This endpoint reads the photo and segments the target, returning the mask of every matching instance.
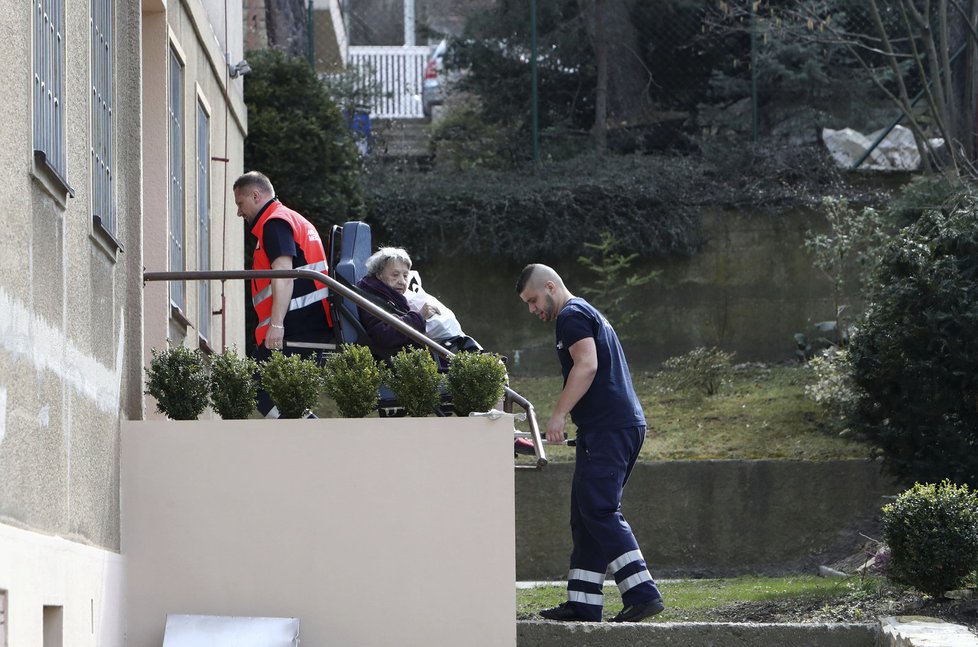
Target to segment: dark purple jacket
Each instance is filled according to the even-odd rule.
[[[425,332],[425,322],[419,313],[410,310],[406,297],[402,294],[392,289],[375,277],[365,276],[356,284],[362,289],[388,302],[393,308],[392,314],[408,325],[420,332]],[[404,346],[408,345],[412,342],[408,337],[385,322],[361,308],[359,312],[359,319],[370,337],[376,350],[385,351],[384,355],[394,355]]]

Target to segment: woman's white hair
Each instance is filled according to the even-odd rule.
[[[365,263],[368,276],[375,277],[382,272],[390,261],[404,262],[409,270],[413,264],[408,253],[403,248],[389,247],[381,247],[378,251],[373,254],[367,259]]]

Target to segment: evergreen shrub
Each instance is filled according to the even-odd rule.
[[[438,372],[437,364],[429,351],[425,349],[411,347],[403,350],[391,358],[391,367],[384,379],[399,402],[405,409],[407,415],[413,417],[422,417],[431,415],[440,402],[439,388],[442,383],[442,377]]]
[[[906,584],[935,597],[959,587],[967,576],[978,568],[978,497],[965,486],[957,486],[944,480],[940,485],[918,483],[883,508],[884,541],[889,548],[890,557],[886,574],[896,582]]]
[[[275,48],[249,52],[247,57],[252,69],[244,84],[244,97],[248,112],[248,134],[244,148],[244,164],[247,170],[259,170],[270,178],[283,202],[309,219],[324,238],[332,224],[356,218],[362,213],[363,197],[359,176],[361,167],[351,133],[337,105],[329,96],[329,91],[305,58],[290,58]]]
[[[904,482],[938,482],[946,478],[958,483],[978,484],[978,357],[978,243],[978,210],[973,199],[946,213],[930,210],[885,248],[870,306],[850,346],[855,386],[863,393],[852,422],[881,452],[886,468]]]
[[[647,159],[630,157],[582,158],[559,164],[551,164],[534,171],[503,172],[477,169],[452,173],[394,173],[387,167],[375,168],[365,180],[368,217],[377,240],[396,240],[418,258],[445,254],[447,250],[464,250],[465,254],[520,260],[531,258],[550,260],[580,256],[583,241],[599,241],[606,230],[614,233],[620,254],[640,253],[643,258],[665,257],[672,254],[691,255],[702,242],[698,216],[708,180],[701,169],[690,168],[695,163],[680,159]]]
[[[286,355],[278,351],[273,351],[271,357],[260,365],[261,384],[278,409],[281,418],[301,418],[316,404],[323,387],[321,370],[314,360],[297,355]]]
[[[506,369],[499,356],[492,353],[460,352],[455,355],[450,362],[447,377],[447,390],[452,399],[454,410],[458,416],[467,416],[472,412],[483,412],[489,410],[502,398],[507,377]]]
[[[208,371],[202,353],[197,349],[192,350],[183,346],[176,346],[160,351],[152,349],[152,357],[150,366],[147,370],[146,393],[154,397],[157,403],[157,411],[174,420],[195,420],[207,406],[210,389]]]
[[[350,418],[363,418],[377,406],[378,392],[382,379],[381,368],[367,346],[352,344],[343,344],[339,353],[327,357],[323,366],[323,380],[326,393],[335,401],[342,416]]]
[[[258,366],[253,359],[236,355],[235,349],[231,349],[211,358],[210,383],[210,402],[213,409],[225,420],[248,418],[255,409],[257,386],[254,376]]]

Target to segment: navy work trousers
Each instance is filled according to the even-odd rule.
[[[603,605],[603,582],[609,567],[620,590],[625,607],[661,597],[630,527],[620,511],[622,493],[645,438],[645,426],[613,430],[578,431],[575,470],[572,484],[570,521],[573,543],[568,580],[568,599],[582,618],[600,621]]]

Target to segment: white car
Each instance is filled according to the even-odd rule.
[[[427,61],[424,71],[422,89],[422,107],[424,116],[429,119],[432,114],[432,107],[444,104],[445,92],[442,76],[443,57],[447,49],[447,40],[443,39],[435,48]]]

